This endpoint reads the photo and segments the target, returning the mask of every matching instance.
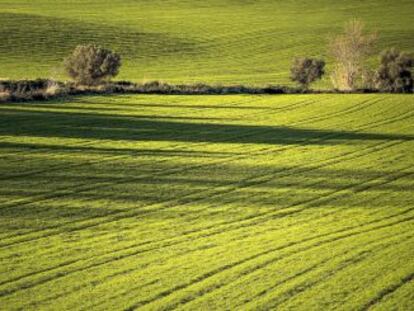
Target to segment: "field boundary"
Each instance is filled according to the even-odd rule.
[[[361,89],[353,91],[346,91],[322,89],[319,90],[279,85],[256,86],[244,85],[219,85],[199,83],[195,84],[172,84],[156,81],[141,83],[136,83],[125,81],[109,82],[94,86],[85,86],[70,82],[66,82],[44,79],[34,80],[0,81],[0,102],[8,102],[39,101],[55,99],[62,99],[73,96],[86,95],[142,94],[157,95],[263,95],[302,94],[350,94],[381,93],[377,90],[365,89]]]

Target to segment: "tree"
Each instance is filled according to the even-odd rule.
[[[414,61],[413,57],[406,53],[399,51],[393,47],[392,49],[386,50],[381,53],[380,60],[380,66],[376,73],[375,80],[376,86],[380,91],[387,92],[399,92],[403,93],[412,92],[414,83],[411,70],[414,65]]]
[[[331,77],[334,84],[335,88],[342,90],[355,90],[358,84],[367,72],[364,65],[365,60],[371,53],[377,38],[376,34],[365,34],[364,31],[365,26],[363,22],[355,19],[347,23],[344,28],[344,33],[332,39],[329,45],[331,55],[334,59],[336,63]]]
[[[298,82],[302,88],[307,89],[310,84],[315,81],[319,79],[323,76],[325,72],[324,73],[325,62],[322,60],[310,58],[296,58],[293,63],[291,69],[291,77],[292,81]]]
[[[109,50],[95,45],[78,45],[69,57],[65,59],[65,69],[68,75],[79,84],[86,85],[97,85],[103,81],[115,76],[119,73],[119,69],[121,65],[121,56]]]

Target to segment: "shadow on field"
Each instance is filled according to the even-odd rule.
[[[58,225],[61,221],[91,219],[98,217],[121,215],[126,212],[138,221],[146,219],[169,220],[179,223],[205,216],[210,220],[226,220],[243,217],[252,212],[252,206],[259,212],[282,209],[304,203],[309,207],[326,207],[330,209],[348,207],[383,208],[387,206],[387,201],[379,205],[374,197],[382,197],[388,193],[398,194],[400,204],[409,206],[412,202],[414,171],[401,172],[397,170],[389,172],[371,169],[339,169],[294,167],[267,165],[246,166],[227,163],[194,167],[186,170],[186,164],[178,164],[173,161],[155,161],[145,162],[137,158],[135,163],[109,165],[105,163],[97,166],[69,167],[53,170],[47,169],[59,163],[58,159],[48,161],[43,172],[20,178],[8,178],[7,183],[8,187],[0,187],[0,220],[3,230],[43,228],[50,225]],[[370,200],[358,205],[358,198],[348,201],[350,196],[354,197],[358,191],[364,192],[364,196],[360,196],[359,200],[371,193]],[[330,200],[312,202],[323,196],[339,192],[343,195]],[[18,203],[9,205],[6,198],[19,197],[24,204]],[[12,187],[21,184],[23,179],[25,183],[25,189]],[[372,185],[372,180],[379,181]]]
[[[197,41],[182,38],[163,33],[149,32],[139,32],[128,27],[113,26],[93,23],[79,20],[75,23],[70,19],[23,13],[6,13],[0,12],[0,19],[2,23],[0,30],[0,37],[5,39],[0,44],[0,53],[13,57],[44,59],[51,57],[51,47],[53,47],[53,57],[59,60],[78,44],[95,43],[104,46],[114,47],[122,55],[135,58],[145,55],[150,58],[186,53],[197,54],[204,50]],[[37,40],[29,40],[29,38],[37,38]]]
[[[311,129],[279,126],[261,126],[211,123],[204,123],[200,120],[196,123],[179,121],[178,116],[176,121],[166,120],[162,117],[152,116],[117,116],[88,113],[23,111],[18,109],[4,108],[0,116],[0,135],[18,136],[22,135],[40,137],[53,137],[108,140],[133,141],[169,141],[192,142],[233,143],[265,144],[286,145],[295,144],[310,145],[349,144],[355,141],[380,140],[390,141],[395,140],[409,141],[414,140],[414,135],[383,134]]]
[[[40,143],[33,144],[27,143],[0,142],[0,151],[8,149],[18,150],[22,152],[28,151],[29,152],[33,151],[42,152],[56,152],[64,154],[66,153],[70,154],[71,153],[82,152],[90,155],[94,154],[99,155],[111,155],[118,156],[116,155],[145,156],[170,157],[188,157],[192,158],[196,157],[221,158],[233,155],[239,155],[240,153],[228,151],[218,152],[178,150],[148,149],[138,147],[134,148],[121,147],[117,148],[111,148],[100,146],[67,145],[40,144]]]

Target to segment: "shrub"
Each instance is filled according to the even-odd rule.
[[[52,80],[51,80],[49,81],[48,81],[47,85],[44,91],[45,97],[50,98],[48,97],[53,97],[61,95],[64,95],[66,92],[67,91],[64,86],[57,82]]]
[[[70,56],[64,61],[65,69],[68,75],[76,82],[83,85],[96,85],[115,76],[119,73],[119,69],[121,65],[121,57],[117,54],[107,49],[94,45],[79,45],[74,50]]]
[[[51,80],[43,79],[39,79],[35,80],[5,81],[0,81],[0,101],[20,101],[41,100],[63,95],[67,94],[69,90],[63,83]]]
[[[364,23],[358,20],[352,20],[345,25],[344,29],[344,33],[332,39],[329,46],[331,55],[335,60],[335,68],[333,71],[331,76],[334,87],[340,90],[351,91],[356,90],[358,82],[362,82],[364,74],[366,76],[366,69],[364,65],[366,58],[370,55],[376,41],[376,34],[365,34],[364,29]]]
[[[380,66],[375,76],[376,87],[383,92],[399,92],[403,93],[412,92],[414,83],[411,70],[414,65],[414,61],[413,57],[406,53],[397,50],[395,48],[383,51],[380,57]]]
[[[300,84],[302,88],[307,89],[310,83],[322,78],[325,72],[324,73],[325,61],[311,58],[296,58],[293,63],[291,70],[291,79],[296,82]]]
[[[4,90],[0,89],[0,102],[5,102],[9,100],[10,100],[11,96],[11,94],[9,90]]]
[[[9,81],[5,81],[2,83],[3,89],[8,91],[11,99],[27,100],[40,99],[44,98],[43,92],[46,87],[48,83],[48,80],[42,79],[35,80],[31,80]]]

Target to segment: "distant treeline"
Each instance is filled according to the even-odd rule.
[[[322,78],[325,74],[326,61],[320,58],[304,57],[294,57],[291,69],[291,80],[297,83],[298,87],[278,86],[255,87],[240,85],[227,86],[200,84],[181,84],[175,85],[156,81],[144,83],[134,83],[126,81],[110,82],[111,78],[116,77],[120,70],[122,64],[120,55],[108,49],[94,45],[83,45],[77,46],[64,62],[65,71],[73,82],[60,82],[47,79],[15,81],[0,81],[0,101],[41,100],[69,95],[90,94],[109,94],[124,93],[147,94],[180,95],[215,95],[238,94],[292,94],[315,93],[366,93],[370,92],[397,93],[414,93],[414,83],[412,71],[414,64],[414,59],[412,55],[394,48],[385,50],[379,55],[380,65],[376,70],[369,69],[365,62],[371,55],[377,39],[377,34],[365,34],[363,22],[357,20],[353,20],[346,24],[343,33],[331,39],[328,51],[334,61],[330,77],[334,87],[332,90],[316,91],[309,88],[312,83]]]

